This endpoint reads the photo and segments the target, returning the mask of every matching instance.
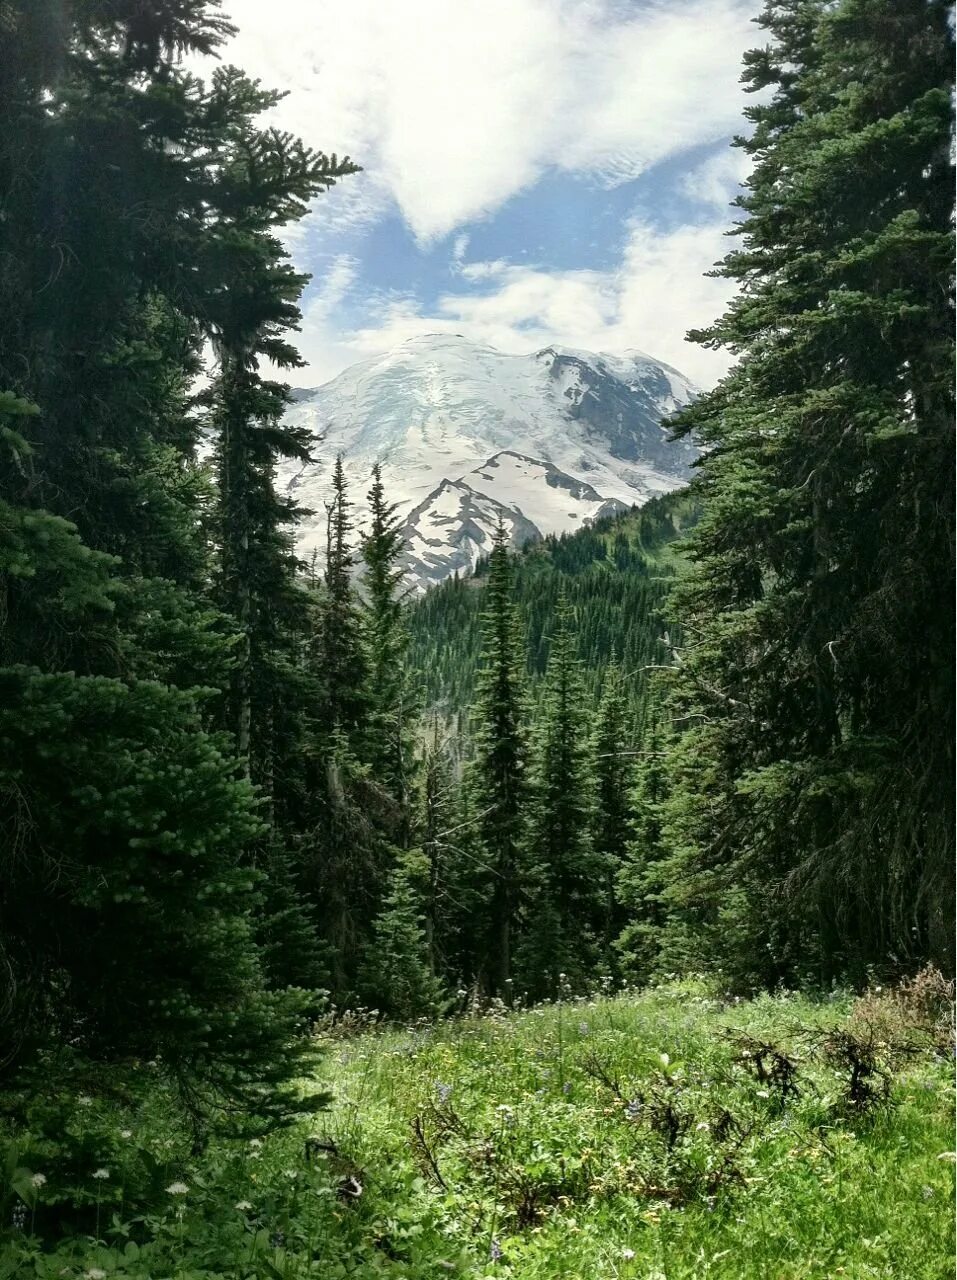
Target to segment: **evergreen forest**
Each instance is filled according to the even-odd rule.
[[[937,1280],[948,1273],[954,948],[953,479],[953,14],[941,0],[767,0],[742,71],[751,98],[736,146],[753,164],[717,274],[737,285],[732,303],[692,340],[735,356],[730,373],[667,424],[702,447],[690,487],[513,552],[503,527],[477,569],[412,597],[403,581],[401,516],[377,465],[360,491],[335,458],[325,556],[306,559],[296,539],[304,512],[276,476],[324,447],[286,418],[306,276],[293,265],[288,237],[359,164],[268,123],[281,94],[213,56],[234,26],[217,0],[2,0],[0,31],[0,1277],[521,1277],[894,1277]]]

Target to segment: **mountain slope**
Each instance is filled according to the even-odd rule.
[[[380,462],[387,491],[405,518],[406,565],[410,582],[418,591],[456,571],[472,567],[488,549],[494,528],[502,518],[516,546],[535,537],[572,531],[591,521],[684,484],[697,451],[689,441],[671,442],[661,421],[695,396],[695,387],[675,370],[635,351],[617,357],[553,347],[528,355],[507,355],[454,335],[429,335],[407,341],[384,356],[351,367],[323,387],[297,392],[288,419],[317,436],[317,463],[285,467],[279,481],[311,512],[302,525],[303,551],[324,547],[325,502],[334,456],[341,451],[357,505],[364,495],[373,462]]]
[[[524,548],[515,558],[515,595],[524,629],[534,696],[537,679],[544,673],[557,603],[562,592],[574,612],[578,649],[590,702],[597,704],[605,669],[613,664],[623,672],[631,705],[640,720],[648,682],[647,667],[669,661],[669,649],[661,642],[666,631],[665,606],[668,588],[683,564],[674,544],[699,518],[698,500],[685,490],[651,500],[644,508],[600,521],[574,534],[548,538]],[[410,660],[427,707],[452,718],[472,703],[481,650],[481,622],[487,561],[482,560],[471,577],[453,577],[429,591],[409,608]],[[672,641],[678,636],[671,626]]]

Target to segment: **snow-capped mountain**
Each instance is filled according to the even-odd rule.
[[[697,451],[690,441],[670,442],[661,420],[692,400],[697,389],[678,371],[634,350],[618,357],[552,346],[529,355],[508,355],[454,335],[429,335],[409,340],[383,356],[353,366],[322,387],[297,391],[287,417],[317,436],[316,463],[285,467],[279,480],[311,514],[301,525],[302,550],[323,549],[329,483],[335,455],[341,452],[357,513],[361,513],[373,463],[379,460],[387,493],[403,515],[408,580],[418,591],[458,570],[469,569],[490,548],[492,535],[501,517],[515,546],[542,535],[574,530],[596,517],[637,504],[684,484]]]

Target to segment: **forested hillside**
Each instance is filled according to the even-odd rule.
[[[271,124],[280,94],[213,57],[234,29],[214,0],[5,0],[0,6],[0,1240],[0,1275],[166,1278],[427,1275],[567,1275],[561,1247],[536,1255],[537,1231],[604,1233],[606,1215],[661,1230],[644,1259],[667,1272],[671,1214],[749,1241],[748,1274],[807,1274],[787,1231],[761,1262],[773,1195],[738,1234],[752,1185],[808,1189],[810,1219],[821,1207],[815,1161],[848,1169],[866,1248],[883,1238],[865,1190],[870,1165],[836,1150],[870,1133],[874,1149],[942,1154],[940,1084],[942,1054],[952,1054],[953,900],[953,14],[940,0],[770,0],[745,63],[748,177],[721,274],[736,287],[727,311],[693,339],[734,357],[729,373],[667,423],[697,461],[691,487],[621,517],[512,553],[504,526],[479,571],[408,602],[401,518],[376,461],[360,487],[331,455],[322,555],[304,556],[297,534],[308,514],[276,477],[322,454],[323,443],[287,413],[306,276],[289,256],[295,230],[357,166]],[[550,1035],[535,1072],[513,1073],[525,1120],[510,1101],[448,1099],[495,1065],[482,1042]],[[375,1098],[413,1143],[414,1168],[376,1159],[360,1141],[367,1064],[381,1049]],[[758,1015],[753,1036],[718,1019],[744,1001],[785,988],[804,1023]],[[569,1076],[567,1009],[574,1003],[608,1019],[602,1055],[579,1045]],[[920,1249],[921,1205],[876,1276],[905,1259],[939,1280],[939,1256]],[[358,1044],[358,1071],[329,1069],[328,1052],[380,1021],[414,1031]],[[656,984],[689,978],[694,1002],[659,1023]],[[616,1260],[582,1240],[581,1265],[634,1276],[632,1244]],[[835,1223],[816,1275],[842,1274],[848,1250]],[[943,1172],[907,1175],[933,1211]],[[679,1276],[697,1277],[703,1248],[684,1236]],[[622,1158],[612,1168],[592,1163],[614,1130]],[[736,1046],[703,1046],[699,1015]],[[264,1137],[282,1160],[260,1173]],[[421,1052],[429,1079],[403,1074]],[[331,1087],[339,1128],[326,1132]]]
[[[629,699],[638,710],[645,704],[652,666],[669,660],[669,644],[676,640],[675,624],[666,618],[668,597],[678,563],[670,545],[692,528],[699,514],[695,500],[684,491],[654,500],[630,514],[602,519],[575,533],[528,544],[514,564],[514,591],[524,632],[533,696],[546,669],[557,604],[563,594],[576,622],[576,647],[588,696],[597,702],[605,673],[612,668],[628,676]],[[409,661],[426,706],[450,716],[471,705],[481,653],[481,618],[489,566],[486,558],[471,576],[450,578],[411,606],[409,613],[410,648]]]

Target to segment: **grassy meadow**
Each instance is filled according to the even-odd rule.
[[[694,982],[463,1018],[405,1029],[378,1029],[347,1018],[325,1028],[321,1074],[334,1099],[329,1110],[268,1137],[219,1140],[197,1157],[172,1125],[160,1090],[131,1099],[79,1093],[54,1135],[49,1114],[9,1146],[3,1215],[19,1224],[4,1252],[0,1276],[149,1277],[153,1280],[198,1280],[205,1277],[518,1277],[524,1280],[828,1280],[834,1277],[941,1280],[953,1274],[953,1076],[949,1034],[935,987],[919,981],[906,992],[820,999],[784,994],[747,1001],[720,999]],[[67,1201],[84,1209],[67,1222],[56,1206]]]

